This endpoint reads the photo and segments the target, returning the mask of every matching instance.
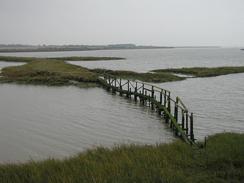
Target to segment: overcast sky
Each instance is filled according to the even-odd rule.
[[[133,43],[143,45],[182,46],[201,45],[240,46],[244,46],[244,0],[0,0],[0,43],[43,44],[100,44],[123,43]]]

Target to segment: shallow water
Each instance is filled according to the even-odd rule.
[[[243,114],[244,106],[244,74],[232,74],[228,75],[209,78],[194,78],[188,79],[184,81],[159,84],[159,86],[169,90],[175,95],[173,96],[179,96],[192,112],[194,112],[194,132],[197,139],[201,139],[208,135],[209,135],[225,131],[232,132],[244,132],[244,112]]]
[[[0,53],[0,55],[23,56],[48,57],[78,56],[105,56],[122,57],[127,59],[125,60],[108,61],[80,62],[69,62],[71,63],[83,66],[90,68],[103,68],[117,70],[130,70],[134,71],[143,72],[149,71],[155,69],[171,68],[188,67],[201,67],[232,66],[237,66],[244,65],[244,51],[242,51],[238,48],[207,48],[201,49],[197,48],[193,49],[187,48],[178,48],[174,49],[158,49],[136,50],[110,50],[88,51],[57,52],[38,52],[16,53]]]
[[[6,62],[0,61],[0,70],[5,67],[13,66],[17,66],[22,65],[25,63],[13,62]]]
[[[30,159],[41,159],[49,157],[64,157],[100,145],[109,147],[115,144],[127,143],[152,144],[159,142],[169,142],[174,138],[171,132],[153,112],[119,96],[109,94],[102,89],[97,88],[89,89],[83,89],[72,87],[54,87],[10,85],[0,85],[0,162],[13,161],[22,161]],[[172,94],[181,98],[189,109],[194,113],[194,131],[197,139],[201,139],[207,135],[225,131],[244,132],[244,74],[233,74],[229,75],[207,78],[192,78],[182,81],[158,84],[160,87],[171,90]],[[78,62],[73,63],[91,68],[101,68],[125,70],[132,70],[142,72],[162,68],[204,66],[208,67],[223,66],[233,66],[244,65],[244,52],[234,48],[230,49],[169,49],[147,50],[118,50],[71,52],[8,53],[4,55],[49,57],[66,56],[107,56],[126,57],[126,60],[118,61]],[[1,61],[0,64],[9,64]]]
[[[169,142],[174,138],[170,130],[163,124],[161,119],[154,113],[150,110],[121,97],[117,95],[112,95],[101,88],[83,89],[75,87],[58,87],[30,86],[3,84],[0,87],[0,145],[1,149],[0,154],[0,162],[23,161],[31,159],[42,159],[50,157],[60,158],[72,155],[81,151],[98,146],[104,146],[109,147],[118,144],[130,143],[141,144],[152,144],[164,142]]]

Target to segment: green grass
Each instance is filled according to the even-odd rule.
[[[160,83],[165,82],[178,81],[186,79],[186,77],[176,76],[175,73],[181,74],[192,75],[196,77],[207,77],[244,72],[244,66],[236,67],[221,67],[211,68],[197,67],[193,68],[167,69],[163,69],[153,70],[152,72],[144,73],[139,73],[131,71],[116,70],[96,69],[87,69],[83,67],[75,66],[64,62],[64,60],[68,61],[79,61],[114,60],[119,60],[124,58],[114,57],[68,57],[46,58],[24,57],[18,57],[0,56],[0,61],[21,62],[25,62],[28,64],[20,66],[5,68],[2,71],[0,82],[14,82],[28,84],[38,84],[57,85],[70,84],[71,80],[79,82],[97,82],[97,78],[98,74],[106,73],[111,75],[125,79],[138,80],[145,82]]]
[[[49,58],[52,59],[58,60],[73,61],[102,61],[117,60],[123,60],[126,58],[114,57],[82,57],[75,56],[71,57],[59,57]]]
[[[238,73],[244,73],[244,66],[239,66],[237,67],[218,67],[214,68],[202,67],[184,68],[174,69],[175,68],[169,69],[163,69],[153,70],[153,72],[160,73],[168,73],[168,72],[181,74],[192,75],[196,77],[211,77],[215,76],[231,74]]]
[[[93,69],[92,72],[95,72],[99,74],[104,74],[104,73],[119,77],[123,78],[124,79],[138,80],[146,82],[160,83],[164,82],[177,81],[184,80],[185,78],[173,75],[174,74],[163,72],[165,73],[139,73],[131,71],[116,70],[116,71],[111,70],[99,69]]]
[[[38,60],[36,59],[35,61],[31,61],[26,64],[19,66],[7,67],[2,69],[0,81],[3,82],[12,82],[28,84],[35,84],[56,85],[64,85],[79,82],[97,82],[97,74],[91,72],[87,69],[82,67],[69,64],[62,61],[42,59]]]
[[[8,56],[0,56],[0,61],[11,62],[27,62],[25,63],[30,62],[37,60],[41,60],[41,58],[37,59],[39,58],[31,57],[22,57]]]
[[[9,183],[71,183],[94,182],[105,183],[132,183],[136,182],[157,183],[171,183],[198,182],[215,183],[244,182],[244,134],[236,134],[226,133],[215,135],[209,138],[205,149],[196,149],[186,144],[181,141],[177,141],[170,144],[162,144],[154,146],[134,146],[136,145],[115,147],[113,149],[99,148],[85,152],[73,157],[62,160],[56,160],[52,159],[38,162],[32,161],[28,163],[20,164],[6,164],[0,165],[0,182]]]
[[[53,60],[70,61],[100,61],[107,60],[105,61],[112,60],[122,60],[125,58],[115,57],[80,57],[76,56],[68,57],[60,57],[44,58],[28,57],[24,57],[6,56],[0,56],[0,61],[21,62],[29,62],[37,60],[49,60],[53,59]]]

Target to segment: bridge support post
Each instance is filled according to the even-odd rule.
[[[127,80],[127,92],[126,97],[129,98],[129,94],[130,90],[129,85],[129,80]]]
[[[142,104],[144,105],[145,104],[144,95],[144,82],[142,85],[142,98],[141,96],[142,100]]]
[[[134,100],[137,101],[137,83],[136,81],[136,86],[134,92]]]
[[[167,98],[168,105],[167,108],[168,112],[171,113],[171,107],[170,94],[169,94]],[[169,123],[169,117],[170,116],[166,115],[166,123]],[[171,129],[172,128],[172,124],[170,124]]]
[[[122,91],[121,78],[120,79],[119,84],[119,88],[120,92],[119,90],[120,96],[122,96]]]
[[[164,91],[164,107],[166,107],[166,104],[167,100],[166,102],[167,98],[167,93],[168,92]]]
[[[186,136],[187,134],[188,136],[189,132],[188,133],[189,129],[188,125],[189,127],[188,123],[189,115],[187,111],[186,114],[186,130],[185,128],[186,132]]]
[[[194,138],[193,125],[193,113],[191,113],[190,118],[190,139],[194,142],[195,139]]]
[[[162,105],[162,95],[163,95],[161,90],[160,95],[160,105]]]
[[[185,113],[184,115],[184,110],[181,110],[182,117],[181,124],[183,130],[184,130],[185,124],[184,125],[185,121],[185,115],[184,117]]]
[[[115,93],[116,93],[116,85],[117,79],[115,77],[112,83],[112,92]],[[114,87],[113,85],[114,82]]]
[[[177,96],[176,99],[174,110],[174,117],[177,124],[178,122],[178,103],[179,101]],[[178,131],[176,127],[175,130],[175,134],[178,135]]]
[[[154,102],[153,104],[154,100],[154,87],[152,85],[151,92],[151,109],[154,110]]]

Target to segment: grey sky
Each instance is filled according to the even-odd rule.
[[[171,46],[210,45],[233,46],[244,46],[244,0],[0,0],[0,43],[42,44],[99,44],[122,43],[133,43],[147,45],[160,45]]]

